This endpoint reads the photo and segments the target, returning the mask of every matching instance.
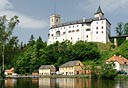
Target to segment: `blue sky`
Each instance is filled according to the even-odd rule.
[[[115,29],[116,24],[121,21],[122,22],[128,22],[128,10],[127,12],[128,4],[127,6],[128,0],[87,0],[0,0],[0,15],[7,15],[8,19],[9,18],[15,15],[19,16],[20,22],[16,28],[15,27],[13,35],[18,36],[18,39],[26,44],[29,40],[32,33],[37,39],[39,35],[40,36],[42,37],[43,41],[47,41],[47,37],[49,28],[49,16],[55,12],[61,15],[61,22],[64,22],[76,20],[80,19],[84,17],[86,18],[90,18],[94,17],[94,13],[96,12],[99,5],[100,5],[103,12],[104,12],[105,16],[111,23],[112,24],[111,35],[115,35],[114,31]],[[56,8],[55,10],[55,6],[56,4]]]

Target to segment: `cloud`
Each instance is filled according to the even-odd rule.
[[[0,10],[12,9],[13,7],[13,5],[7,0],[0,0]]]
[[[0,0],[0,15],[7,15],[8,18],[10,18],[16,15],[17,16],[19,17],[20,23],[19,22],[18,27],[22,28],[33,29],[37,29],[44,28],[48,26],[48,23],[42,19],[37,19],[33,17],[27,16],[21,13],[14,11],[13,10],[14,7],[13,6],[9,1],[10,0]]]
[[[88,10],[93,8],[93,10],[96,6],[101,5],[102,8],[104,8],[104,10],[108,12],[112,12],[116,10],[124,9],[124,8],[128,7],[127,2],[128,4],[128,0],[117,0],[119,1],[115,0],[95,0],[95,3],[94,0],[85,0],[84,3],[82,2],[79,3],[79,8],[84,9],[82,10],[87,10],[88,12]],[[122,10],[120,11],[124,11],[124,12],[126,11]]]

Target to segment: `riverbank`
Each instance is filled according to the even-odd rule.
[[[48,75],[46,76],[42,75],[39,77],[44,78],[90,78],[92,76],[88,75]]]
[[[9,75],[4,78],[90,78],[92,76],[88,75],[44,75],[46,76],[42,75],[38,75],[40,76],[36,75],[38,76],[28,75],[19,75],[15,76]]]

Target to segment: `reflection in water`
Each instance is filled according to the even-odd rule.
[[[14,84],[15,84],[17,80],[15,79],[6,79],[5,82],[5,87],[8,88],[14,88]]]
[[[0,80],[0,88],[127,88],[128,84],[128,80],[95,80],[80,78],[20,78],[18,79],[12,79]]]

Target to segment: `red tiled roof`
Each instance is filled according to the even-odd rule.
[[[110,62],[115,62],[115,61],[119,63],[120,64],[128,63],[128,60],[126,58],[119,56],[113,56],[107,60],[105,61]]]

